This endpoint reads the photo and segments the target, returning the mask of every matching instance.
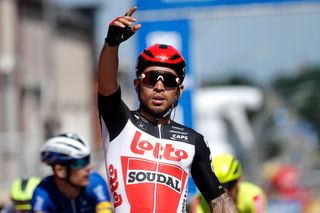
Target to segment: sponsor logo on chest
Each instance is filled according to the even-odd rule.
[[[178,192],[179,194],[181,191],[181,180],[178,179],[170,175],[163,173],[149,171],[145,171],[141,170],[143,171],[130,171],[128,175],[128,181],[127,179],[128,184],[147,183],[159,183],[165,185]]]
[[[181,141],[185,141],[185,142],[189,141],[188,134],[187,132],[179,130],[172,129],[169,131],[171,134],[170,139],[175,140]]]
[[[131,151],[136,154],[142,155],[146,155],[148,153],[152,153],[152,154],[156,159],[160,159],[164,158],[165,160],[174,161],[180,161],[188,158],[188,153],[184,150],[174,147],[173,144],[167,143],[165,144],[157,142],[144,140],[141,140],[141,132],[137,131],[136,132],[131,143]]]

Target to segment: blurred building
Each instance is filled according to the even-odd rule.
[[[37,0],[0,0],[0,111],[0,166],[1,170],[0,177],[0,202],[6,197],[11,182],[15,177],[30,175],[42,176],[48,173],[45,166],[40,163],[39,154],[39,148],[46,138],[61,131],[72,131],[80,133],[91,142],[94,150],[101,148],[98,143],[99,131],[95,105],[96,89],[94,82],[95,78],[93,28],[92,8],[70,9],[63,9],[51,3],[55,1]]]

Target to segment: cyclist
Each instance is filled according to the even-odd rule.
[[[41,180],[40,178],[33,176],[29,176],[31,177],[23,178],[18,178],[14,180],[11,186],[11,190],[10,195],[12,202],[12,203],[2,210],[1,213],[30,213],[31,211],[31,203],[32,195],[34,190]]]
[[[79,135],[72,133],[64,133],[51,138],[41,147],[41,158],[43,162],[52,167],[53,174],[44,178],[35,190],[32,200],[32,204],[33,212],[40,213],[91,213],[95,212],[100,213],[111,213],[113,208],[107,190],[107,186],[103,178],[98,173],[91,171],[90,162],[90,148],[87,141]]]
[[[263,190],[258,186],[250,182],[241,181],[241,174],[242,170],[240,162],[231,154],[221,154],[213,158],[212,163],[215,172],[220,182],[223,186],[226,191],[232,198],[235,202],[240,213],[262,213],[266,212],[267,200],[266,196]],[[192,205],[193,213],[203,213],[210,212],[208,206],[204,200],[203,196],[199,193],[194,200]]]
[[[110,23],[108,33],[100,56],[98,78],[98,103],[105,153],[106,167],[111,194],[116,212],[186,212],[187,182],[190,172],[197,186],[201,190],[213,211],[218,212],[232,212],[236,211],[234,203],[230,197],[226,194],[212,170],[210,159],[210,151],[201,134],[173,121],[170,116],[171,113],[177,105],[184,87],[182,83],[186,73],[185,61],[182,56],[173,46],[164,44],[154,44],[143,51],[138,58],[136,66],[136,77],[134,85],[140,104],[139,110],[131,111],[121,99],[120,87],[117,81],[117,73],[119,61],[118,52],[120,43],[126,40],[141,28],[141,24],[133,24],[137,20],[132,16],[138,8],[132,7],[125,15],[117,18]]]

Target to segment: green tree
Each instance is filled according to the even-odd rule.
[[[320,134],[320,114],[318,109],[320,105],[320,66],[309,66],[299,69],[298,75],[292,76],[283,76],[276,79],[272,84],[272,85],[276,92],[280,94],[290,105],[292,107],[306,120],[310,122],[314,126],[319,138]]]

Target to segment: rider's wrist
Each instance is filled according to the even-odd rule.
[[[114,42],[110,41],[110,38],[109,40],[107,36],[104,41],[106,45],[107,44],[109,47],[113,47],[121,45]]]

